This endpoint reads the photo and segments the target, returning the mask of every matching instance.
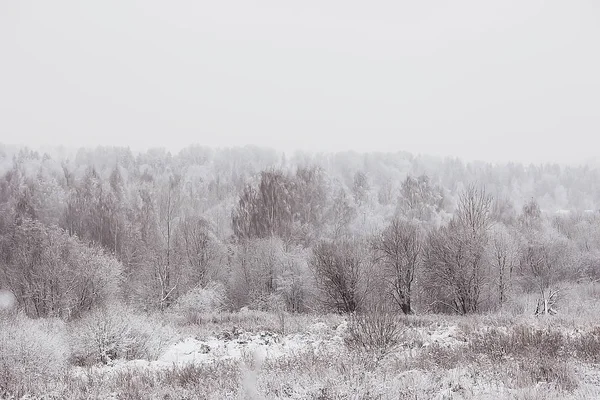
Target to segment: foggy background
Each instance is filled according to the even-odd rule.
[[[174,152],[191,143],[214,146],[260,145],[287,151],[302,149],[314,151],[401,151],[495,161],[552,162],[579,162],[595,155],[600,123],[600,54],[597,50],[600,37],[600,5],[593,1],[380,1],[367,3],[354,1],[253,2],[231,1],[158,1],[112,0],[97,2],[20,0],[0,2],[0,142],[30,145],[61,144],[72,146],[119,145],[141,150],[160,145]]]

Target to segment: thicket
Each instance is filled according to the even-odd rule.
[[[26,149],[0,148],[0,286],[16,295],[18,308],[31,317],[58,317],[65,320],[76,319],[116,299],[135,310],[162,311],[178,308],[192,320],[195,312],[209,306],[221,310],[255,309],[294,312],[328,311],[355,312],[383,303],[404,314],[431,312],[467,314],[510,307],[521,293],[535,293],[539,300],[537,313],[556,313],[563,283],[597,279],[600,274],[600,218],[595,201],[600,189],[599,171],[588,167],[496,165],[417,157],[406,154],[354,154],[310,155],[299,153],[289,159],[275,152],[256,148],[214,150],[192,145],[175,156],[159,149],[137,154],[121,148],[82,149],[68,156],[42,154]]]

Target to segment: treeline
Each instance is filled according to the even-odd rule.
[[[365,154],[345,153],[311,156],[300,153],[289,159],[273,151],[255,148],[214,150],[192,146],[174,156],[160,149],[135,155],[127,149],[115,148],[82,149],[73,156],[42,154],[24,148],[13,154],[5,147],[0,153],[0,287],[12,290],[20,306],[29,316],[70,318],[117,299],[144,310],[167,310],[185,295],[217,284],[224,289],[229,309],[245,307],[295,312],[324,311],[351,312],[385,304],[402,312],[448,312],[464,314],[515,306],[515,301],[522,293],[535,293],[540,299],[539,312],[551,312],[562,283],[597,279],[600,274],[600,215],[595,211],[600,191],[599,171],[586,167],[463,164],[459,161],[431,159],[403,154]],[[554,214],[554,210],[570,209],[571,213]]]

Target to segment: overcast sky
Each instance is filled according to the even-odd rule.
[[[254,144],[282,149],[382,151],[403,151],[495,161],[573,162],[600,154],[600,2],[596,0],[382,1],[320,0],[285,1],[111,0],[94,1],[0,0],[0,142],[14,144],[123,145],[138,149],[161,145],[173,151],[192,143],[217,146]]]

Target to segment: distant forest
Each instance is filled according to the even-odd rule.
[[[215,149],[192,145],[175,155],[159,148],[136,154],[125,148],[102,147],[69,153],[57,147],[46,153],[0,145],[0,288],[12,290],[21,309],[32,317],[74,318],[97,306],[117,300],[146,311],[167,309],[209,287],[223,292],[229,308],[283,309],[292,312],[332,311],[349,313],[385,303],[401,312],[447,312],[463,314],[516,306],[515,300],[521,293],[536,293],[540,299],[537,312],[551,312],[554,295],[564,283],[600,279],[600,170],[592,166],[578,166],[467,163],[457,159],[416,156],[406,153],[358,153],[310,154],[299,152],[290,157],[270,149],[252,147]]]

